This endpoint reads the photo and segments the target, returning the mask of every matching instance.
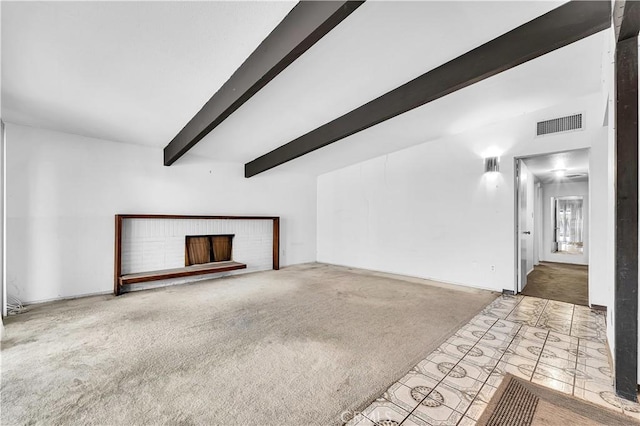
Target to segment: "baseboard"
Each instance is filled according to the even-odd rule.
[[[111,295],[114,293],[111,291],[105,291],[101,292],[88,293],[70,296],[61,297],[31,301],[21,301],[24,306],[41,304],[65,300],[70,300],[82,298],[96,296]]]
[[[605,313],[607,312],[607,306],[594,304],[592,304],[590,305],[591,309],[598,311],[601,311]]]
[[[554,260],[541,260],[541,263],[548,263],[564,265],[586,266],[589,266],[589,263],[579,262],[573,262]]]
[[[458,287],[463,287],[472,290],[481,290],[495,292],[499,292],[500,290],[493,288],[450,281],[436,278],[413,275],[409,275],[405,273],[378,269],[370,269],[348,265],[342,264],[325,262],[321,261],[314,262],[323,265],[335,266],[372,273],[378,273],[396,276],[400,279],[403,277],[411,279],[431,281],[431,282],[445,284]]]

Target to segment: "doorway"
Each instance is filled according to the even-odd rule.
[[[582,149],[520,158],[516,159],[515,187],[516,191],[516,248],[517,292],[526,295],[589,306],[588,275],[589,149]]]

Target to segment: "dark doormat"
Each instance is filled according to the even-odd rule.
[[[518,378],[511,375],[507,375],[476,424],[480,426],[509,426],[580,425],[584,426],[599,425],[640,425],[635,419],[623,415],[580,399],[546,388]]]

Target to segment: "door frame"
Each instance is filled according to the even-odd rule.
[[[523,159],[529,157],[514,157],[514,202],[514,249],[515,276],[514,283],[514,294],[518,294],[521,290],[520,288],[521,266],[520,229],[520,163]]]
[[[513,159],[514,206],[514,226],[513,230],[514,242],[514,283],[513,288],[514,294],[518,294],[521,290],[519,287],[519,276],[521,264],[520,260],[519,219],[519,182],[520,176],[519,161],[538,157],[542,157],[550,155],[586,150],[591,156],[591,147],[582,147],[580,148],[559,150],[527,155],[514,156]],[[533,233],[534,245],[536,234],[540,231],[534,229]],[[590,218],[591,202],[589,198],[588,213]],[[590,238],[590,232],[588,232],[588,238]],[[545,198],[541,197],[543,202]],[[590,177],[590,169],[588,174]],[[591,222],[589,219],[589,227]],[[589,186],[590,189],[590,181]]]

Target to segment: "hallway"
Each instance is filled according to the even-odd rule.
[[[588,306],[588,266],[559,263],[545,262],[540,262],[528,276],[527,280],[527,284],[521,294],[524,295],[549,299],[580,305]]]

